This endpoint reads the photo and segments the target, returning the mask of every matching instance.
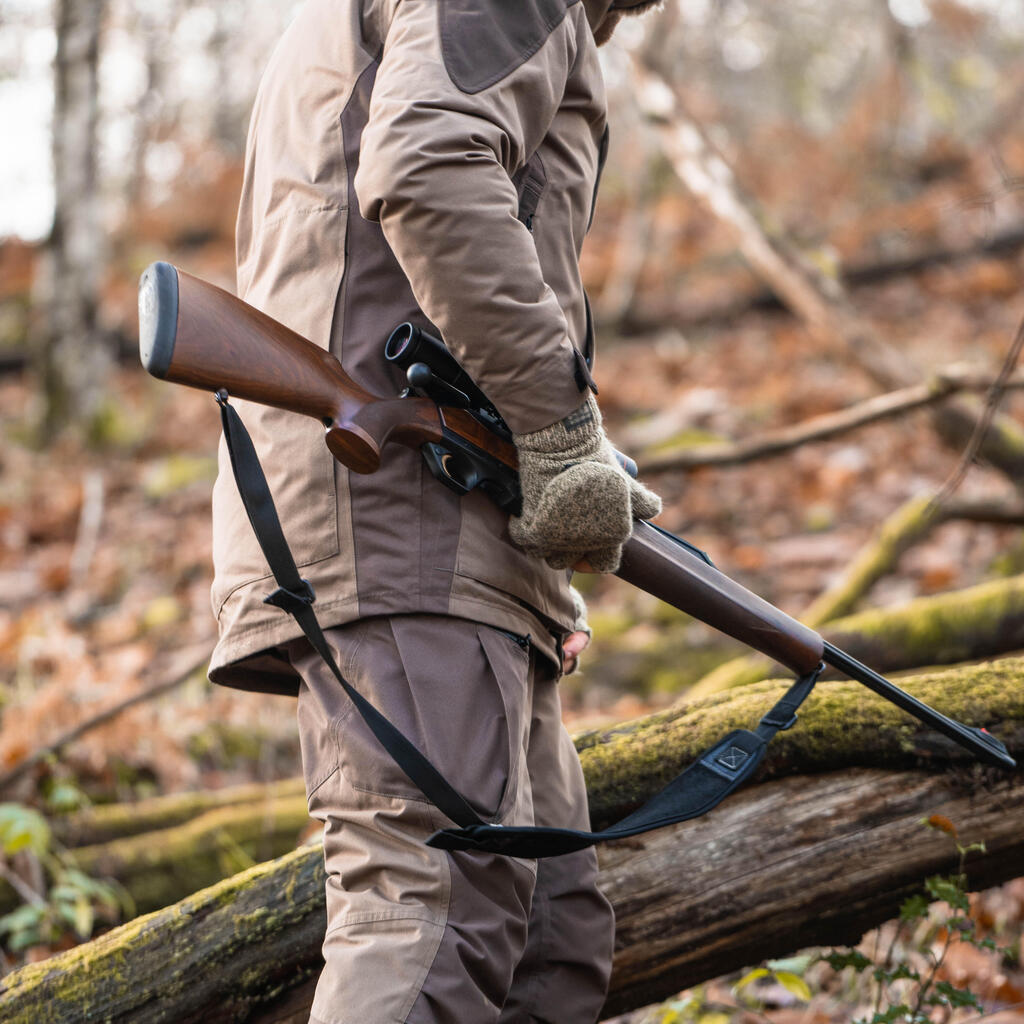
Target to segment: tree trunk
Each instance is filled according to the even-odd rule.
[[[97,415],[104,393],[104,384],[113,358],[98,322],[99,290],[105,260],[98,171],[99,71],[100,38],[107,0],[57,0],[53,154],[55,197],[54,220],[45,255],[38,292],[39,305],[46,310],[45,324],[37,341],[36,360],[41,379],[42,405],[39,418],[42,434],[49,437],[68,423],[86,423]]]
[[[920,827],[920,817],[940,812],[955,821],[966,840],[985,840],[988,850],[970,865],[973,886],[998,884],[1019,874],[1024,854],[1024,776],[969,766],[942,773],[924,773],[920,765],[946,766],[950,745],[853,683],[822,684],[801,715],[801,724],[774,741],[763,777],[788,776],[751,786],[702,819],[602,848],[602,884],[616,907],[618,940],[608,1015],[647,1003],[711,976],[811,944],[847,943],[889,916],[926,875],[953,869],[958,858],[947,836]],[[319,848],[304,848],[242,873],[82,946],[11,974],[0,983],[0,1013],[9,1024],[84,1022],[298,1022],[307,1011],[324,927],[322,859]],[[599,827],[634,807],[705,746],[736,724],[751,726],[780,692],[780,683],[766,684],[579,738],[594,822]],[[1018,755],[1024,747],[1024,658],[909,680],[912,692],[971,723],[991,725]],[[790,774],[852,766],[846,773]]]

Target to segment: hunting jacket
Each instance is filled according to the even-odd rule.
[[[539,429],[571,413],[585,398],[594,343],[577,260],[593,209],[607,139],[605,92],[592,30],[607,12],[610,0],[308,0],[280,39],[261,82],[251,120],[237,230],[237,284],[240,297],[321,346],[328,347],[360,385],[379,396],[394,397],[406,381],[383,357],[383,344],[394,326],[409,320],[440,335],[517,433]],[[480,492],[460,498],[432,477],[419,453],[390,444],[381,470],[369,476],[351,473],[331,458],[316,420],[241,401],[235,403],[259,450],[296,563],[317,592],[316,611],[325,628],[368,616],[429,612],[467,618],[524,635],[553,659],[574,618],[566,576],[510,543],[506,515]],[[262,601],[274,585],[237,493],[222,442],[213,500],[214,608],[221,636],[210,669],[214,682],[294,694],[298,682],[278,650],[299,632],[290,616]]]

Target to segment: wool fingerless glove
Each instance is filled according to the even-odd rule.
[[[519,474],[523,500],[522,515],[510,518],[510,538],[529,553],[542,557],[554,568],[570,568],[585,559],[594,572],[614,572],[620,564],[622,547],[631,534],[634,519],[649,519],[661,513],[661,502],[658,496],[630,477],[618,464],[613,449],[604,432],[600,413],[592,394],[585,403],[568,417],[540,430],[513,436],[519,459]]]

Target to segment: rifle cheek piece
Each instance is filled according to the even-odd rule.
[[[176,339],[178,314],[178,277],[176,269],[167,262],[154,262],[144,271],[139,284],[138,303],[140,334],[140,357],[143,367],[151,374],[159,379],[165,379],[171,364]]]

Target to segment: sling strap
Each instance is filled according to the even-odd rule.
[[[409,739],[343,677],[314,612],[315,593],[309,581],[301,578],[286,539],[265,477],[251,438],[223,389],[216,396],[233,473],[246,513],[278,587],[263,600],[291,614],[310,643],[322,658],[383,748],[413,784],[458,827],[440,830],[427,839],[427,845],[451,851],[470,850],[527,858],[555,856],[579,850],[605,840],[624,838],[706,814],[755,772],[767,745],[777,732],[794,726],[798,709],[811,691],[824,665],[796,681],[753,731],[736,729],[718,742],[641,807],[604,831],[592,832],[546,827],[504,826],[482,820],[465,799]]]

